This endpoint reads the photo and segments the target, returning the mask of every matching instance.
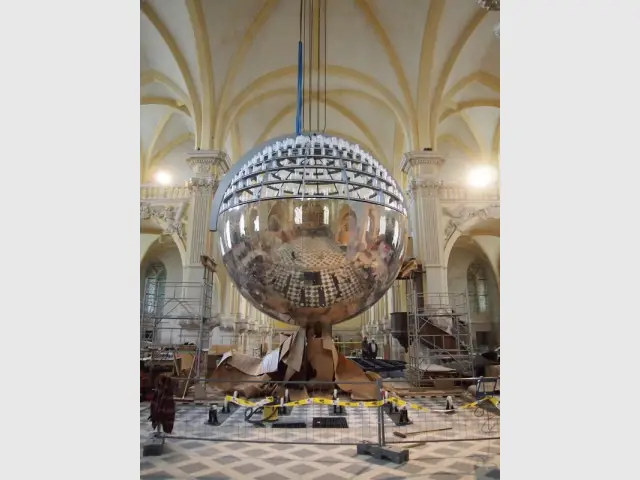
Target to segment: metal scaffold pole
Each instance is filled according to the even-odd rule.
[[[179,393],[184,399],[191,386],[199,385],[206,376],[207,367],[208,339],[211,332],[211,321],[213,301],[213,287],[216,268],[215,262],[210,257],[202,256],[201,262],[204,269],[202,282],[171,282],[166,280],[166,270],[162,275],[146,278],[141,307],[141,322],[140,335],[141,353],[140,360],[151,376],[151,384],[155,375],[164,372],[186,379],[179,389]]]
[[[202,379],[206,376],[208,344],[206,343],[207,337],[204,332],[209,333],[208,327],[211,319],[212,311],[212,302],[213,282],[216,269],[216,264],[209,256],[201,255],[201,262],[204,268],[203,273],[203,280],[202,297],[200,315],[200,327],[198,337],[196,352],[196,379]]]
[[[473,373],[473,349],[467,293],[453,294],[432,292],[426,293],[426,280],[421,272],[414,272],[408,283],[407,299],[409,344],[409,359],[408,380],[416,386],[426,386],[431,380],[429,370],[449,371],[461,375],[469,375]]]

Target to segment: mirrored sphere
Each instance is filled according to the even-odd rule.
[[[278,320],[300,326],[317,323],[336,324],[358,315],[376,303],[388,290],[400,270],[406,249],[408,226],[404,199],[392,177],[373,157],[358,147],[335,137],[310,134],[280,140],[241,160],[243,167],[234,177],[225,191],[219,213],[218,226],[219,246],[227,272],[243,297],[259,310]]]

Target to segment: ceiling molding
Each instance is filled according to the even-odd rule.
[[[240,157],[242,153],[240,138],[239,126],[237,122],[234,122],[233,126],[230,131],[231,138],[232,158],[232,163],[235,163]]]
[[[406,76],[399,58],[386,32],[369,3],[369,0],[355,0],[356,5],[363,13],[365,17],[366,23],[372,27],[373,31],[384,50],[388,58],[402,92],[405,106],[408,112],[410,127],[414,138],[418,138],[418,125],[414,103]],[[435,0],[437,4],[443,0]]]
[[[225,132],[224,137],[225,139],[228,135],[233,124],[240,119],[253,108],[263,102],[279,96],[283,96],[295,98],[297,91],[295,87],[285,87],[263,92],[233,110],[232,116],[228,120],[228,127]],[[327,91],[327,98],[348,97],[363,99],[369,102],[378,108],[384,109],[396,118],[394,113],[390,106],[381,99],[362,90],[346,89],[334,89]]]
[[[179,105],[179,101],[172,98],[165,97],[151,96],[143,96],[140,100],[140,105],[159,105],[168,107],[187,116],[189,118],[191,118],[191,114],[186,106],[187,105]]]
[[[437,141],[438,145],[445,143],[449,143],[460,150],[471,159],[477,158],[477,154],[469,147],[458,137],[452,134],[444,134],[437,137]]]
[[[498,77],[483,71],[479,70],[461,79],[443,96],[442,106],[445,106],[452,102],[454,96],[468,86],[475,82],[483,85],[499,94],[500,90],[500,80]]]
[[[431,111],[429,107],[433,100],[430,95],[434,52],[437,39],[437,33],[445,6],[444,0],[431,0],[429,6],[424,28],[420,54],[418,81],[418,93],[417,97],[418,107],[418,132],[417,145],[411,145],[412,149],[417,149],[427,147],[431,147],[430,124],[430,119]]]
[[[207,29],[201,0],[187,0],[186,5],[195,37],[198,68],[202,90],[202,112],[200,141],[199,145],[202,149],[207,150],[211,149],[214,132],[213,118],[215,110],[215,90],[212,59],[210,48],[209,36]]]
[[[173,112],[169,112],[161,118],[156,127],[152,136],[152,138],[148,147],[146,157],[149,161],[154,158],[154,149],[158,141],[166,127],[169,122],[174,114]]]
[[[325,101],[328,107],[331,107],[353,123],[364,135],[373,148],[372,152],[381,163],[383,163],[386,168],[389,169],[389,164],[387,160],[382,147],[376,137],[362,119],[342,104],[331,99],[327,98]]]
[[[146,165],[147,161],[146,154],[143,143],[141,137],[140,142],[140,183],[143,183],[146,173]]]
[[[499,118],[495,128],[493,137],[492,141],[491,154],[493,159],[497,161],[499,157],[500,143],[500,120]]]
[[[145,2],[141,4],[141,10],[156,29],[165,42],[178,66],[187,87],[187,92],[192,104],[193,110],[193,118],[195,123],[196,141],[196,145],[199,145],[200,140],[199,138],[201,130],[201,113],[200,104],[196,88],[191,75],[186,61],[175,40],[166,26],[162,21],[150,4]]]
[[[487,14],[487,10],[481,9],[477,9],[477,11],[458,37],[450,52],[446,62],[442,70],[431,102],[430,119],[430,129],[432,141],[435,140],[438,123],[438,114],[441,108],[444,89],[450,76],[451,72],[457,61],[461,52],[469,39],[478,26]]]
[[[369,87],[381,96],[389,107],[394,113],[403,127],[404,132],[408,144],[412,145],[413,137],[407,115],[402,106],[392,93],[377,80],[363,73],[347,67],[332,65],[326,65],[328,75],[350,79]],[[229,119],[233,113],[233,110],[239,108],[247,99],[251,94],[267,86],[271,83],[286,77],[295,77],[297,74],[297,66],[288,66],[272,71],[257,78],[234,97],[228,110],[225,112],[223,124],[228,125]],[[218,138],[216,142],[223,142],[224,138]]]
[[[404,137],[401,128],[397,122],[396,122],[394,126],[393,156],[391,160],[392,164],[392,175],[394,179],[399,182],[403,192],[406,188],[406,174],[403,173],[401,167],[401,162],[405,149]]]
[[[173,150],[181,144],[191,140],[195,140],[194,134],[190,132],[188,133],[184,133],[176,137],[166,144],[159,150],[156,153],[148,162],[148,168],[147,168],[145,180],[149,180],[149,175],[151,174],[154,167]]]
[[[241,42],[232,58],[225,80],[222,87],[218,111],[216,112],[215,125],[214,142],[215,148],[220,148],[221,142],[223,142],[227,135],[222,133],[223,126],[227,131],[234,122],[226,123],[223,114],[227,106],[230,89],[240,68],[244,63],[247,53],[254,42],[259,32],[271,16],[278,2],[277,0],[267,0],[253,20],[243,37]]]
[[[163,85],[173,93],[178,98],[175,100],[181,101],[187,108],[191,117],[193,117],[193,105],[187,94],[172,80],[162,73],[155,70],[147,70],[141,73],[141,81],[140,85],[141,89],[145,86],[155,82]]]
[[[446,110],[441,114],[439,119],[439,123],[443,123],[449,117],[463,111],[471,108],[482,107],[489,107],[500,108],[500,99],[475,99],[473,100],[463,101],[456,104],[454,108],[450,108]]]
[[[482,137],[475,128],[474,123],[468,116],[464,111],[459,112],[459,117],[466,126],[471,134],[474,141],[478,147],[478,149],[480,154],[479,158],[477,155],[474,159],[475,161],[479,161],[483,160],[487,152]]]
[[[258,145],[267,141],[271,137],[271,133],[278,123],[283,119],[289,114],[296,109],[296,103],[294,103],[287,105],[277,112],[272,118],[266,125],[262,132],[257,139],[254,144],[254,148]]]

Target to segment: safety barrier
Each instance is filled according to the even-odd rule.
[[[192,403],[177,403],[173,429],[165,438],[211,441],[264,443],[353,445],[365,442],[380,445],[396,443],[420,445],[450,442],[442,450],[455,457],[456,442],[490,440],[498,441],[500,434],[499,397],[484,392],[481,398],[465,398],[453,395],[421,396],[414,398],[402,398],[384,389],[382,381],[372,382],[342,382],[338,391],[333,382],[269,382],[243,381],[240,389],[229,381],[207,380],[207,399]],[[352,400],[346,392],[375,392],[376,400]],[[148,413],[141,410],[141,432],[151,433],[151,424],[147,421]],[[257,392],[247,398],[243,391]],[[231,388],[239,389],[230,394]]]
[[[372,401],[344,401],[335,399],[317,398],[310,398],[278,404],[281,407],[290,407],[317,404],[335,406],[368,408],[379,407],[389,403],[394,405],[399,408],[413,409],[423,411],[447,412],[450,410],[444,409],[437,410],[428,408],[412,402],[403,400],[397,397],[388,397],[382,400]],[[259,407],[270,404],[276,401],[277,397],[267,397],[257,402],[251,400],[239,398],[236,396],[226,395],[224,400],[245,407]],[[477,407],[484,402],[487,402],[499,409],[500,402],[498,398],[493,396],[461,405],[456,408],[464,409]]]

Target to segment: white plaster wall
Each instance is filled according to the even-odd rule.
[[[140,233],[140,260],[142,261],[147,252],[152,244],[158,239],[159,235],[157,234],[152,234]]]
[[[474,240],[482,250],[489,260],[499,289],[500,280],[498,264],[499,266],[500,248],[500,237],[485,235],[477,235],[473,237]]]
[[[224,330],[219,327],[215,327],[212,331],[211,338],[211,345],[231,345],[235,343],[235,338],[233,330],[225,329]]]
[[[173,282],[181,282],[183,278],[183,268],[180,254],[177,247],[173,246],[165,251],[158,255],[150,255],[146,258],[141,266],[141,301],[143,300],[145,279],[144,275],[148,266],[157,261],[163,263],[167,272],[167,286],[165,290],[165,298],[169,298],[177,296],[178,292],[169,285]],[[164,320],[160,326],[159,337],[160,343],[178,342],[178,335],[179,327],[176,320]],[[176,303],[172,304],[167,304],[165,308],[165,314],[174,309],[171,313],[175,313]]]
[[[483,263],[488,277],[487,285],[489,298],[489,311],[485,313],[473,313],[471,316],[472,333],[475,340],[475,332],[480,331],[492,332],[496,327],[494,324],[496,318],[496,314],[499,310],[499,297],[496,283],[491,271],[491,267],[486,260],[471,250],[454,247],[449,258],[449,263],[447,271],[448,279],[448,288],[450,293],[460,293],[467,292],[467,272],[470,265],[474,260]],[[496,335],[499,337],[499,331]]]
[[[453,294],[459,293],[463,293],[467,291],[467,273],[469,265],[473,262],[476,257],[475,253],[469,250],[461,248],[454,248],[451,253],[447,269],[448,283],[448,291]]]

